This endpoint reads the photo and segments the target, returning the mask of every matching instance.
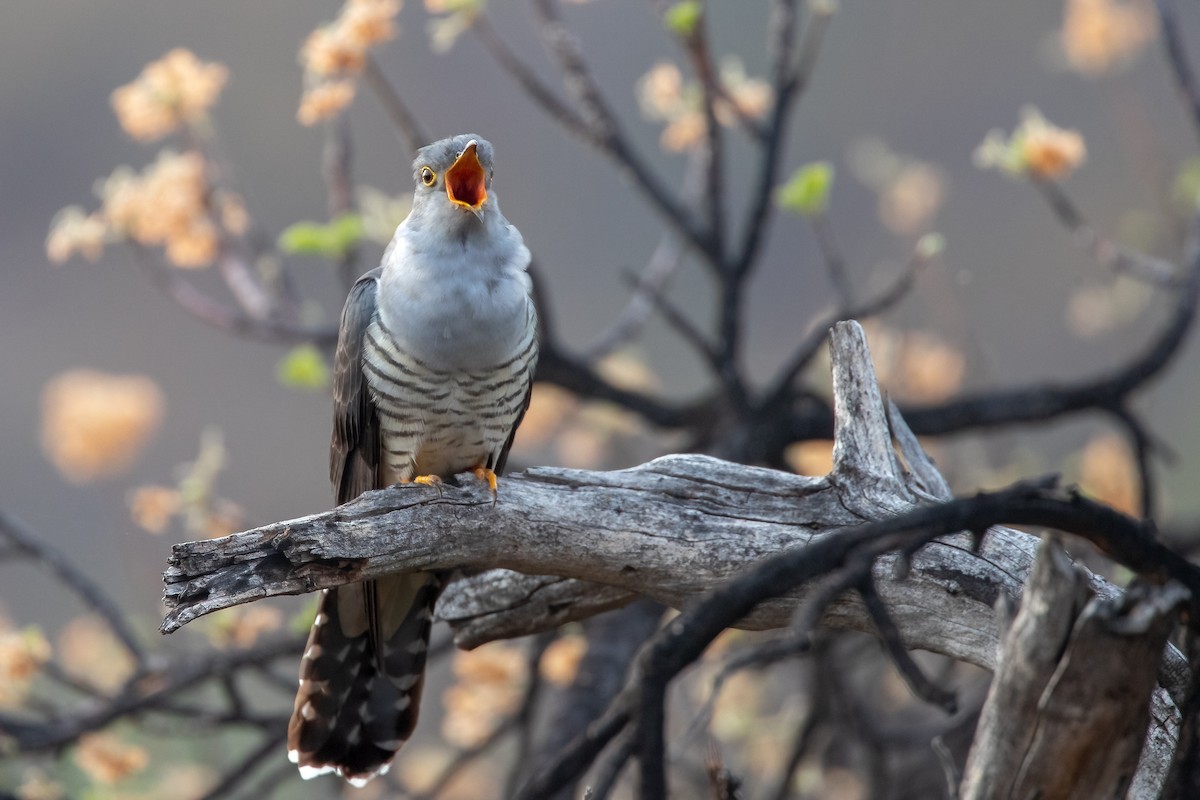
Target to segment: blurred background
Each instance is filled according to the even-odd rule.
[[[129,611],[148,643],[157,646],[162,571],[172,540],[187,538],[178,523],[153,536],[131,518],[130,501],[137,486],[176,486],[182,464],[196,461],[206,431],[220,432],[225,463],[212,484],[240,528],[321,511],[332,504],[326,469],[331,406],[326,389],[286,386],[276,375],[289,347],[236,338],[188,316],[154,287],[128,248],[109,245],[95,264],[77,256],[60,265],[47,260],[45,239],[58,210],[69,205],[97,208],[95,186],[122,164],[138,170],[154,161],[161,145],[139,143],[120,129],[110,95],[174,47],[226,66],[229,80],[210,114],[216,143],[253,224],[270,239],[295,222],[329,218],[321,169],[322,129],[296,123],[304,76],[296,54],[312,30],[337,15],[339,4],[309,0],[179,3],[126,0],[49,0],[8,5],[0,33],[0,506],[74,558]],[[946,253],[921,274],[916,290],[886,317],[888,327],[936,343],[935,388],[910,387],[914,397],[1091,375],[1128,359],[1156,331],[1163,303],[1091,261],[1027,185],[973,165],[973,154],[990,129],[1013,129],[1027,104],[1086,140],[1087,160],[1065,185],[1092,223],[1127,244],[1178,261],[1181,216],[1173,193],[1187,182],[1196,141],[1153,37],[1110,69],[1070,70],[1062,50],[1063,3],[963,4],[948,0],[914,0],[904,3],[845,2],[838,9],[789,138],[784,175],[808,161],[827,160],[836,168],[828,215],[860,292],[901,268],[922,233],[943,234]],[[604,331],[629,298],[622,271],[642,269],[666,230],[608,162],[549,121],[467,34],[440,53],[431,48],[430,26],[445,18],[410,0],[398,15],[398,37],[374,51],[378,65],[434,138],[473,130],[491,140],[497,152],[495,186],[506,216],[521,230],[540,267],[549,310],[570,347],[584,348]],[[120,474],[73,480],[48,459],[41,442],[44,392],[57,375],[78,368],[150,377],[162,415],[136,459]],[[563,13],[644,161],[672,187],[682,180],[687,158],[671,148],[638,85],[657,63],[686,63],[652,4],[566,3]],[[776,221],[748,302],[750,373],[765,380],[834,296],[811,231],[797,216]],[[1088,447],[1108,430],[1104,420],[1077,418],[1042,428],[930,443],[959,491],[1055,469],[1079,479]],[[1167,522],[1197,519],[1200,428],[1194,423],[1200,356],[1192,346],[1138,402],[1155,434],[1170,442],[1173,459],[1156,461]],[[393,197],[410,191],[412,154],[369,92],[360,90],[349,113],[355,181]],[[670,398],[691,398],[707,386],[703,365],[666,325],[654,321],[625,357],[643,384]],[[54,581],[20,563],[0,566],[0,608],[13,625],[37,625],[51,638],[82,610]],[[707,5],[715,49],[750,79],[764,77],[767,3],[712,2]],[[623,467],[673,446],[635,425],[628,447],[596,447],[593,436],[519,442],[512,466],[551,462]],[[286,260],[312,320],[336,321],[346,286],[327,260],[296,255]],[[550,85],[560,85],[523,4],[493,2],[488,14],[496,30]],[[685,263],[669,286],[673,300],[700,321],[710,319],[713,290],[704,271]],[[745,139],[732,134],[728,208],[739,214],[751,181],[753,152]],[[1189,6],[1183,28],[1200,48],[1200,16]],[[364,244],[361,267],[378,264],[380,245]],[[186,275],[219,294],[211,274]]]

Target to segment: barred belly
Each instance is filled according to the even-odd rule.
[[[535,323],[527,318],[526,331],[514,353],[493,366],[468,372],[436,369],[405,352],[376,316],[367,330],[363,351],[365,375],[377,408],[380,426],[382,483],[389,484],[407,481],[419,475],[449,476],[478,467],[495,468],[524,407],[537,355]]]

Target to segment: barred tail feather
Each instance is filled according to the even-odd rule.
[[[417,722],[434,604],[441,586],[434,574],[414,572],[324,591],[300,667],[300,684],[288,730],[289,758],[299,766],[304,779],[334,771],[357,786],[386,771],[394,755],[411,734]]]

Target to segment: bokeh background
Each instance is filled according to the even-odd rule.
[[[132,612],[150,642],[157,637],[161,572],[173,535],[151,536],[132,524],[127,499],[134,486],[174,482],[179,464],[195,458],[203,430],[221,430],[228,459],[217,489],[246,511],[246,526],[320,511],[331,505],[326,466],[330,412],[327,392],[285,388],[275,377],[286,348],[234,338],[189,317],[155,290],[122,247],[109,247],[100,262],[49,263],[43,246],[54,213],[70,203],[95,208],[94,183],[124,163],[140,169],[158,151],[123,134],[110,107],[110,93],[178,45],[227,66],[231,75],[212,118],[254,223],[272,236],[295,221],[326,219],[326,193],[320,170],[322,131],[295,122],[302,81],[296,52],[312,28],[337,14],[337,3],[302,0],[151,2],[128,0],[47,0],[5,6],[0,37],[0,505],[80,562]],[[1197,143],[1154,43],[1126,67],[1092,79],[1064,68],[1054,46],[1064,7],[1056,2],[985,3],[913,0],[903,3],[842,3],[788,140],[787,169],[822,158],[838,169],[829,214],[860,290],[907,259],[916,237],[890,230],[880,219],[878,193],[855,176],[851,162],[866,136],[935,167],[944,202],[925,228],[945,235],[948,250],[889,319],[898,328],[932,332],[965,355],[964,385],[979,388],[1088,375],[1128,358],[1154,332],[1162,303],[1151,301],[1124,316],[1101,304],[1099,331],[1084,335],[1071,311],[1083,290],[1111,288],[1111,276],[1079,250],[1030,187],[973,166],[971,154],[992,127],[1012,128],[1027,103],[1087,139],[1088,161],[1066,184],[1084,212],[1101,229],[1167,258],[1179,255],[1170,192]],[[582,348],[601,332],[628,299],[621,272],[644,265],[665,229],[607,162],[548,121],[468,35],[445,54],[430,50],[427,10],[410,0],[399,15],[400,36],[375,55],[384,71],[434,136],[475,131],[492,140],[497,152],[496,188],[507,217],[520,228],[541,266],[550,307],[569,343]],[[166,399],[162,424],[128,474],[78,485],[66,480],[45,457],[39,443],[42,389],[61,371],[77,367],[149,375]],[[635,84],[659,60],[684,61],[649,5],[591,2],[563,7],[609,99],[654,171],[674,185],[682,178],[686,159],[659,147],[661,124],[642,115]],[[778,220],[749,301],[752,374],[766,377],[833,295],[811,233],[798,217]],[[1077,470],[1080,452],[1104,421],[1086,418],[995,436],[938,443],[959,486],[1050,470]],[[1200,429],[1195,423],[1200,354],[1193,345],[1138,404],[1175,456],[1157,463],[1168,521],[1200,516],[1200,494],[1190,489],[1200,472]],[[357,180],[393,195],[409,190],[411,154],[368,92],[361,92],[350,113]],[[53,631],[81,610],[35,569],[0,567],[0,602],[7,617]],[[719,53],[738,57],[750,76],[765,73],[766,3],[712,2],[710,23]],[[652,323],[634,352],[667,395],[689,397],[706,386],[701,364],[662,323]],[[558,83],[522,3],[493,2],[489,12],[497,29],[548,82]],[[303,292],[331,320],[339,312],[345,288],[327,262],[300,258],[288,262]],[[710,312],[712,290],[700,269],[685,265],[669,289],[677,304],[703,321]],[[737,215],[751,179],[750,147],[735,136],[728,206]],[[567,458],[571,454],[544,447],[519,452],[516,460]],[[1182,20],[1185,33],[1200,41],[1200,15],[1189,5]],[[364,252],[364,266],[376,264],[379,249]]]

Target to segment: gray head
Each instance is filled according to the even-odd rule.
[[[420,149],[413,164],[413,173],[416,186],[413,213],[421,217],[436,219],[444,224],[457,227],[472,219],[484,221],[484,214],[496,204],[490,194],[493,165],[493,149],[489,142],[475,134],[463,134],[435,142]]]

